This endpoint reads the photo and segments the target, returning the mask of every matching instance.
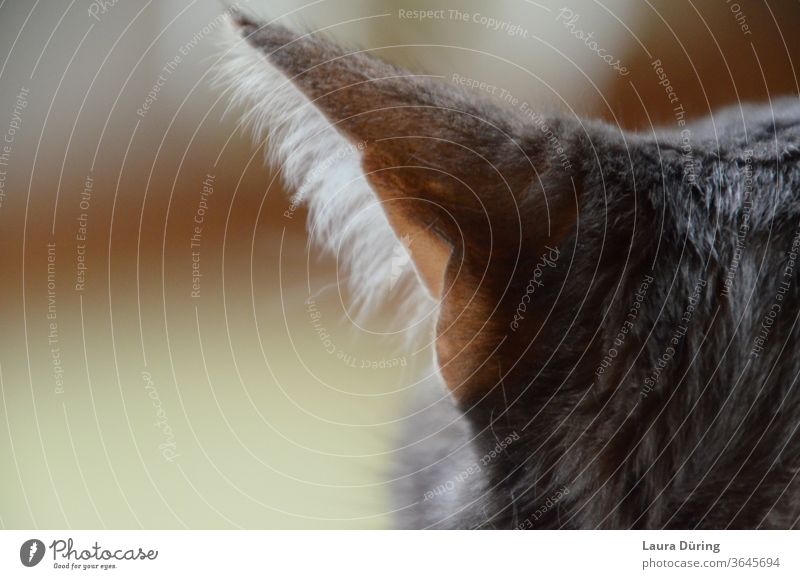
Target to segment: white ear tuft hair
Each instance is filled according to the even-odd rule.
[[[242,125],[249,128],[258,143],[268,137],[267,152],[268,161],[280,169],[288,188],[294,191],[293,202],[307,204],[310,216],[309,228],[313,240],[335,254],[348,278],[356,313],[362,316],[375,311],[391,294],[391,302],[403,304],[399,311],[408,326],[424,332],[430,338],[438,307],[419,279],[405,245],[390,225],[379,199],[367,181],[362,168],[363,143],[353,143],[343,136],[303,93],[258,50],[247,42],[229,15],[222,30],[222,51],[215,80],[231,97],[230,106],[244,106],[247,110],[242,119]],[[418,330],[409,333],[419,337]]]

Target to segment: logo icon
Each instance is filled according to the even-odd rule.
[[[30,539],[23,543],[20,549],[20,559],[23,565],[27,567],[33,567],[40,563],[45,554],[45,546],[43,542],[37,539]]]

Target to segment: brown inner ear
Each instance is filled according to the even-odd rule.
[[[399,238],[408,240],[406,247],[422,281],[433,298],[439,301],[444,294],[444,275],[453,250],[447,243],[425,226],[407,216],[407,211],[402,208],[402,203],[390,201],[383,206],[390,224]]]
[[[458,400],[469,395],[471,378],[488,345],[482,335],[476,333],[484,324],[489,312],[478,298],[480,293],[461,265],[452,261],[456,252],[453,245],[464,226],[464,234],[476,233],[470,229],[474,225],[462,215],[453,215],[452,192],[436,173],[404,167],[384,152],[368,151],[364,159],[364,169],[398,238],[407,240],[406,245],[421,280],[433,298],[440,302],[436,331],[436,350],[440,371],[448,388]],[[477,263],[481,258],[471,253],[471,258],[478,261],[470,265],[484,269],[487,263]],[[461,205],[466,205],[466,199],[461,199]]]
[[[440,301],[446,294],[445,273],[453,251],[452,244],[436,231],[445,225],[442,221],[448,219],[446,209],[438,204],[447,196],[442,184],[435,177],[427,178],[428,172],[405,167],[395,159],[402,158],[402,153],[385,151],[369,146],[363,160],[363,168],[379,199],[389,222],[398,238],[403,240],[421,280],[432,297]]]
[[[466,386],[474,366],[469,361],[479,360],[483,352],[480,336],[475,336],[471,331],[481,325],[483,310],[474,299],[473,288],[458,287],[453,271],[448,272],[454,252],[452,246],[436,233],[433,224],[425,225],[419,217],[422,201],[415,201],[399,196],[392,198],[382,189],[378,196],[388,200],[383,206],[390,224],[398,236],[409,241],[406,245],[420,278],[433,298],[441,302],[440,318],[437,322],[436,351],[441,374],[451,392],[458,398],[467,395]],[[464,306],[471,301],[471,311],[465,311]]]
[[[538,131],[522,134],[517,117],[507,119],[504,111],[454,89],[448,83],[407,73],[360,51],[349,53],[316,35],[300,35],[275,24],[263,25],[240,16],[237,21],[245,38],[294,84],[345,138],[364,146],[363,171],[378,197],[398,238],[405,242],[422,283],[440,304],[436,344],[442,376],[458,400],[480,394],[480,388],[489,388],[496,382],[500,369],[516,362],[509,342],[526,347],[525,339],[506,340],[506,330],[523,287],[510,287],[511,283],[526,284],[524,279],[514,280],[520,247],[541,248],[552,236],[538,222],[519,222],[519,202],[526,201],[528,215],[553,215],[553,202],[529,193],[533,179],[532,163],[544,169],[551,166],[546,138]],[[554,121],[554,130],[565,131],[562,121]],[[574,197],[566,194],[562,204],[569,205]],[[555,209],[556,221],[561,221],[561,211]]]

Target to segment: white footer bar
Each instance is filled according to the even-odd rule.
[[[387,531],[0,531],[0,577],[137,577],[339,577],[354,579],[437,577],[458,578],[590,576],[637,577],[766,577],[771,578],[800,577],[800,533],[788,531],[661,531],[558,531],[554,532],[520,531],[415,532]]]

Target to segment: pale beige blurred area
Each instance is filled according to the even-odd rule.
[[[387,484],[391,477],[396,435],[415,389],[414,368],[425,366],[430,352],[407,350],[389,296],[386,311],[364,325],[357,324],[333,256],[322,255],[307,243],[302,209],[286,217],[291,206],[278,178],[263,166],[263,146],[239,129],[240,108],[225,112],[228,103],[211,81],[220,52],[215,40],[223,7],[218,1],[150,2],[6,2],[0,5],[0,137],[7,137],[0,209],[0,396],[0,527],[11,528],[383,528],[391,523]],[[695,117],[716,105],[796,90],[795,80],[787,75],[798,41],[786,32],[797,20],[797,4],[747,9],[755,34],[745,36],[725,3],[651,3],[572,1],[568,5],[604,49],[628,64],[630,75],[621,77],[556,20],[561,2],[402,2],[326,0],[310,3],[282,1],[241,3],[253,12],[318,30],[411,68],[449,78],[457,74],[499,86],[538,107],[600,117],[640,129],[669,119],[669,107],[649,65],[657,57],[672,66],[672,80]],[[523,27],[529,36],[523,40],[473,21],[400,19],[397,10],[451,8]],[[203,225],[192,247],[197,217]]]

